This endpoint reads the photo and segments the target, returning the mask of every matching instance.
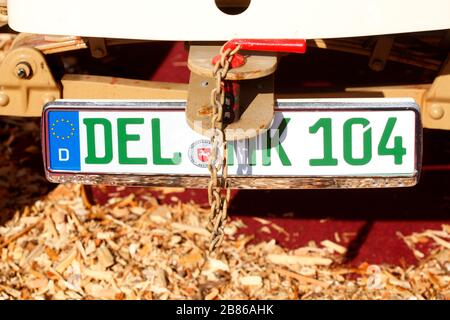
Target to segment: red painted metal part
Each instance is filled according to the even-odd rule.
[[[246,60],[245,56],[244,56],[240,54],[235,54],[232,59],[230,63],[230,67],[233,68],[237,68],[245,64]],[[222,56],[218,55],[213,58],[212,63],[214,65],[222,58],[220,57]]]
[[[268,52],[300,53],[305,53],[306,49],[306,41],[303,39],[233,39],[224,44],[221,50],[224,51],[228,49],[234,50],[238,45],[241,50],[246,50]],[[235,97],[232,100],[229,112],[233,112],[233,116],[228,120],[232,121],[236,121],[239,115],[235,113],[239,110],[239,84],[236,80],[224,86],[225,94]],[[236,53],[233,56],[230,62],[230,68],[237,68],[245,64],[246,60],[246,56]],[[213,58],[212,63],[214,65],[222,58],[219,54]]]
[[[230,48],[232,50],[236,48],[239,44],[241,50],[261,51],[268,52],[300,53],[301,54],[306,52],[306,39],[234,39],[229,41],[224,45],[223,50]]]
[[[240,48],[240,50],[249,51],[274,52],[291,53],[297,53],[302,54],[306,52],[306,39],[234,39],[229,41],[223,46],[222,50],[224,51],[228,49],[234,50],[238,45]],[[231,68],[236,68],[241,66],[245,64],[245,57],[240,54],[235,54],[231,61]],[[215,65],[220,58],[220,55],[214,57],[212,63]]]
[[[240,85],[238,81],[223,81],[222,85],[225,95],[225,99],[223,107],[223,121],[227,124],[231,123],[238,120],[240,116],[239,111],[239,103]]]

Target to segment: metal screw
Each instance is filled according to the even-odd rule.
[[[16,65],[15,72],[18,78],[23,79],[29,79],[32,75],[32,69],[29,63],[27,62],[21,62]]]
[[[444,108],[442,106],[438,105],[433,105],[429,108],[428,112],[431,118],[435,120],[439,120],[440,119],[444,116],[445,112]]]
[[[4,93],[0,93],[0,106],[3,107],[7,106],[9,103],[9,99],[8,95]]]
[[[202,81],[200,85],[203,87],[207,87],[209,85],[208,81]]]
[[[27,75],[25,69],[21,68],[17,70],[17,74],[19,78],[23,78],[22,79],[27,77]]]

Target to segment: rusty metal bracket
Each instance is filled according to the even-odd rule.
[[[269,128],[272,122],[274,111],[274,76],[270,75],[263,78],[243,81],[241,82],[240,101],[240,105],[241,113],[238,120],[228,124],[225,130],[225,135],[227,140],[239,140],[251,138],[261,134]],[[210,91],[215,82],[214,78],[208,78],[200,76],[192,72],[190,78],[188,90],[188,97],[186,109],[186,119],[189,126],[195,131],[203,135],[208,136],[212,135],[210,120],[212,112],[210,104]]]
[[[143,99],[174,100],[187,100],[187,84],[167,82],[146,81],[112,77],[74,74],[65,74],[61,81],[63,89],[63,99],[123,99],[130,100],[135,99],[139,100]]]
[[[239,109],[234,111],[235,115],[234,120],[226,126],[225,135],[227,140],[239,140],[253,137],[262,133],[270,127],[274,113],[274,82],[273,77],[277,64],[277,57],[275,52],[260,52],[246,51],[242,65],[228,70],[225,79],[235,81],[236,86],[241,87],[236,97]],[[220,51],[221,45],[201,45],[193,43],[190,47],[188,61],[188,66],[191,71],[186,109],[186,121],[194,131],[206,136],[211,136],[211,120],[212,110],[210,105],[212,88],[216,81],[213,74],[214,65],[213,60]]]
[[[33,48],[27,47],[19,47],[8,52],[5,58],[0,65],[0,115],[17,116],[41,116],[42,110],[45,104],[61,97],[60,88],[53,76],[41,52]]]

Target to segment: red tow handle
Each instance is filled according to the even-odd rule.
[[[240,50],[248,50],[253,51],[272,52],[295,53],[302,54],[306,52],[306,39],[233,39],[224,44],[222,48],[223,52],[228,49],[234,50],[238,45],[240,48]],[[245,64],[245,57],[239,54],[235,54],[232,59],[230,64],[232,68],[236,68],[241,66]],[[218,55],[213,58],[212,62],[214,66],[221,57]]]
[[[294,53],[298,53],[302,54],[306,52],[306,39],[234,39],[229,41],[224,45],[223,49],[224,51],[229,48],[232,50],[236,48],[239,44],[241,50],[263,51],[268,52],[277,52]]]

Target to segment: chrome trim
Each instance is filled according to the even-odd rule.
[[[272,176],[242,177],[230,177],[229,181],[231,189],[343,189],[366,188],[388,188],[411,187],[417,184],[418,180],[418,174],[417,172],[412,176],[406,177],[402,176],[388,177],[326,177]],[[206,176],[168,175],[143,175],[85,174],[52,173],[47,171],[46,176],[49,181],[56,183],[78,183],[92,185],[96,185],[103,184],[117,186],[154,186],[177,187],[181,186],[189,188],[206,188],[210,178]]]

